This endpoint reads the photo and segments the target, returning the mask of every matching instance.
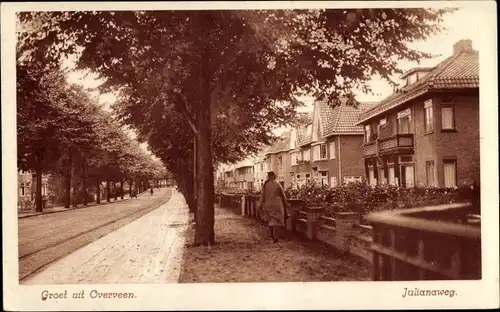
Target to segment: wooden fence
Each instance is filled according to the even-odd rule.
[[[286,223],[286,229],[297,235],[301,235],[313,240],[319,240],[345,253],[351,253],[372,263],[373,273],[373,280],[431,280],[454,279],[481,279],[481,258],[480,217],[472,214],[473,208],[471,204],[454,204],[372,213],[365,217],[372,225],[364,225],[360,223],[362,217],[359,213],[349,212],[340,212],[331,217],[324,216],[324,207],[307,207],[302,200],[292,199],[288,201],[290,205],[290,216]],[[265,215],[258,207],[259,196],[247,195],[217,194],[216,199],[219,206],[230,209],[239,214],[266,223]]]

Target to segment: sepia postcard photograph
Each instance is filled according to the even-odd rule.
[[[494,1],[207,1],[203,2],[21,2],[1,3],[1,25],[3,309],[7,311],[48,311],[288,309],[301,310],[499,308],[499,249],[497,9]]]

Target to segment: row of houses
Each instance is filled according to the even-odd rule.
[[[340,104],[333,108],[323,101],[316,101],[312,112],[300,117],[303,123],[284,132],[276,143],[262,151],[258,156],[249,158],[235,165],[220,167],[217,175],[217,185],[249,189],[261,189],[268,171],[275,171],[278,181],[283,187],[300,186],[311,180],[331,186],[357,181],[365,181],[372,185],[381,184],[391,184],[403,187],[454,187],[465,184],[479,184],[479,67],[478,52],[473,49],[471,40],[462,40],[453,45],[453,54],[434,67],[414,68],[401,77],[405,82],[404,86],[378,103],[361,103],[356,107],[348,105],[346,99],[341,99]]]

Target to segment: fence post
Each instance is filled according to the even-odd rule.
[[[307,230],[306,234],[308,239],[313,240],[315,240],[317,235],[317,223],[318,219],[322,216],[325,210],[323,207],[316,207],[312,206],[314,207],[307,207],[306,206],[305,211],[307,215]]]
[[[344,252],[349,252],[350,236],[354,234],[358,231],[356,225],[359,225],[361,216],[359,213],[353,212],[340,212],[335,214],[336,233],[335,236],[335,243],[338,249]]]
[[[289,213],[290,215],[287,221],[287,229],[290,229],[294,234],[296,231],[296,222],[298,211],[305,206],[303,201],[296,199],[291,199],[289,200],[288,200],[290,207]]]
[[[243,196],[241,196],[241,215],[244,216],[245,214],[245,210],[246,198],[243,194]]]

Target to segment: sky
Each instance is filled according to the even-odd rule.
[[[421,51],[439,55],[439,56],[426,60],[422,60],[420,64],[404,61],[399,62],[399,68],[405,71],[415,67],[432,67],[436,65],[452,54],[453,44],[462,39],[471,39],[473,43],[473,48],[478,49],[474,43],[481,40],[479,28],[484,7],[469,6],[446,16],[441,24],[445,29],[427,40],[410,44],[410,47]],[[364,94],[361,92],[356,92],[358,101],[378,102],[392,93],[392,88],[386,81],[374,76],[369,84],[372,88],[375,94]],[[68,81],[81,84],[86,87],[95,87],[99,85],[99,81],[94,78],[97,76],[90,74],[85,76],[82,72],[73,72],[68,76]],[[112,94],[99,94],[95,91],[95,95],[99,97],[100,102],[109,107],[117,98]],[[313,106],[314,99],[311,97],[303,97],[299,99],[307,105],[298,109],[298,111],[311,111]],[[286,128],[279,128],[274,131],[276,135],[281,134]],[[147,145],[144,143],[142,147],[146,149]],[[73,63],[69,59],[68,64]]]

